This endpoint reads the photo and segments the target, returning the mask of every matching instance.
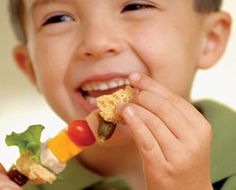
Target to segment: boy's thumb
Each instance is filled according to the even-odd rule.
[[[7,172],[3,165],[0,163],[0,173],[5,173],[3,174],[7,173]]]

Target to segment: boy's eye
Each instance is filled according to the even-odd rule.
[[[45,25],[58,23],[62,22],[66,22],[73,21],[75,20],[70,16],[66,15],[56,15],[54,16],[53,16],[47,19],[43,24],[43,26]]]
[[[149,4],[134,3],[130,4],[127,5],[123,8],[122,13],[128,11],[134,11],[144,9],[150,8],[154,8],[154,6]]]

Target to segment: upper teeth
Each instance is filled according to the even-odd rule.
[[[109,81],[103,82],[105,81],[101,82],[90,82],[85,84],[81,87],[83,91],[89,91],[98,90],[102,91],[115,88],[125,85],[130,85],[130,83],[128,79],[120,78],[116,78],[114,79],[113,79]]]

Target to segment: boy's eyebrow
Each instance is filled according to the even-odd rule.
[[[35,0],[32,5],[31,8],[32,12],[36,7],[41,6],[45,4],[56,2],[59,0]]]

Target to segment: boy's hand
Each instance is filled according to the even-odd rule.
[[[10,180],[7,175],[6,171],[0,162],[0,190],[23,190],[23,189]]]
[[[136,74],[131,74],[130,79],[131,85],[140,90],[135,97],[132,103],[118,106],[118,111],[123,117],[126,123],[130,128],[143,159],[144,168],[148,190],[182,190],[186,189],[191,190],[208,190],[212,189],[210,175],[210,163],[211,141],[211,126],[201,114],[189,103],[180,97],[173,94],[168,90],[147,76]]]

